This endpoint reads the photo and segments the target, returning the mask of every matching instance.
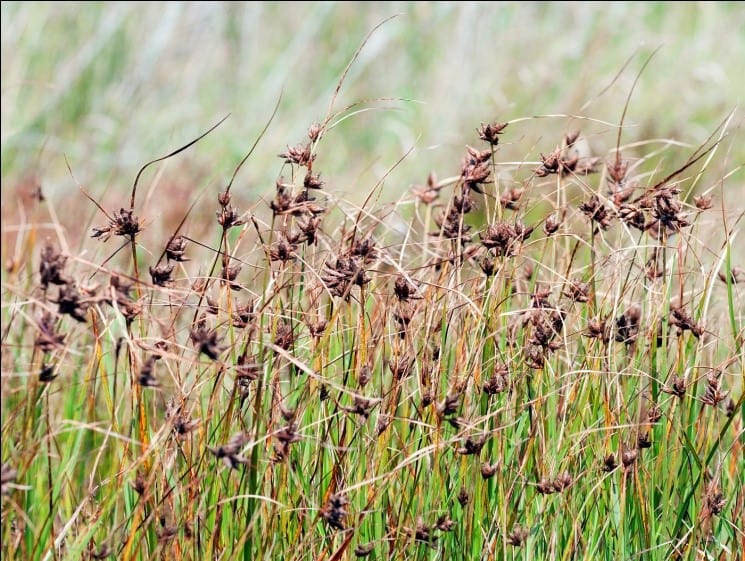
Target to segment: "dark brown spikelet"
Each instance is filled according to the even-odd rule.
[[[366,544],[361,544],[357,545],[354,551],[355,556],[359,558],[368,556],[374,549],[374,542],[370,542]]]
[[[480,139],[488,143],[492,146],[497,146],[499,142],[499,136],[507,126],[509,123],[502,123],[492,122],[494,123],[484,124],[476,130]]]
[[[141,230],[138,217],[134,214],[133,210],[128,210],[121,208],[119,212],[114,212],[114,234],[120,236],[127,237],[133,241],[135,237]]]
[[[380,399],[369,399],[355,394],[353,402],[353,406],[343,406],[342,409],[347,412],[361,416],[364,420],[368,418],[373,407],[379,403]]]
[[[540,482],[536,484],[536,489],[540,494],[544,495],[551,494],[555,493],[554,484],[553,486],[553,481],[543,478]]]
[[[562,223],[564,218],[564,212],[559,213],[554,213],[549,216],[544,223],[543,230],[546,235],[549,236],[553,235],[558,230]]]
[[[438,410],[443,417],[455,414],[457,412],[460,405],[461,395],[459,392],[455,392],[451,393],[448,393],[442,403],[438,406]]]
[[[721,390],[721,378],[722,370],[710,370],[707,376],[707,387],[705,392],[701,399],[702,403],[710,406],[715,407],[727,398],[728,392]]]
[[[208,329],[200,324],[198,327],[190,332],[190,339],[197,349],[198,352],[205,355],[212,360],[217,360],[219,354],[223,352],[226,347],[219,345],[218,336],[217,331]]]
[[[720,515],[724,509],[727,501],[724,495],[715,484],[710,484],[708,487],[705,498],[705,505],[707,510],[714,515]]]
[[[269,251],[269,257],[271,261],[287,262],[295,259],[295,252],[297,248],[297,244],[290,240],[284,232],[279,234],[278,241],[273,244]]]
[[[688,312],[681,306],[671,305],[670,308],[669,322],[671,326],[677,327],[680,334],[687,330],[691,332],[696,338],[700,338],[704,332],[704,328],[696,322]]]
[[[503,392],[509,388],[509,369],[503,364],[496,365],[492,375],[488,380],[484,382],[482,389],[488,395],[494,395]]]
[[[609,229],[611,225],[613,216],[603,202],[602,203],[597,195],[593,195],[588,201],[584,202],[579,206],[579,210],[588,217],[601,229],[605,231]]]
[[[556,477],[553,481],[553,486],[555,491],[560,493],[569,488],[573,484],[574,480],[572,476],[568,471],[564,471]]]
[[[695,206],[700,210],[707,210],[713,207],[713,197],[710,195],[702,195],[693,197]]]
[[[305,176],[304,180],[303,185],[305,189],[312,189],[319,190],[323,188],[324,182],[320,178],[320,174],[313,174],[309,171]]]
[[[55,365],[51,364],[43,364],[40,370],[39,375],[39,381],[43,383],[51,383],[57,376],[55,369]]]
[[[177,536],[178,532],[178,527],[174,526],[166,526],[157,532],[157,538],[159,543],[163,544],[167,543],[171,541]]]
[[[525,542],[530,533],[528,529],[516,524],[508,535],[507,538],[507,543],[515,547],[521,547]]]
[[[647,421],[651,424],[657,423],[662,416],[662,411],[660,407],[656,403],[652,403],[649,408],[647,412]]]
[[[154,285],[164,287],[169,286],[172,282],[172,275],[175,265],[171,263],[162,263],[154,267],[149,267],[150,276]]]
[[[455,522],[446,514],[438,516],[438,517],[435,523],[434,528],[442,532],[448,532],[452,530],[455,524]]]
[[[411,299],[418,299],[422,297],[416,296],[416,286],[406,278],[403,276],[398,276],[394,284],[394,293],[399,300],[403,302],[407,302]]]
[[[638,434],[637,439],[637,449],[646,449],[651,447],[652,445],[651,437],[649,432],[643,432]]]
[[[487,462],[483,462],[480,467],[480,472],[483,479],[488,479],[492,477],[496,474],[499,466],[499,462],[495,462],[491,464]]]
[[[130,484],[133,490],[140,496],[144,495],[147,490],[147,482],[145,477],[142,473],[138,471],[134,480]]]
[[[500,198],[500,205],[504,208],[515,211],[519,210],[519,203],[521,199],[525,192],[525,189],[519,188],[511,188],[503,193]]]
[[[467,154],[463,161],[461,173],[461,179],[463,183],[464,191],[464,196],[470,190],[483,194],[484,192],[482,185],[490,180],[491,170],[490,160],[492,155],[491,150],[480,151],[467,145]]]
[[[630,204],[621,204],[617,211],[618,215],[622,222],[640,231],[644,231],[646,228],[646,220],[644,212],[640,209]]]
[[[457,449],[456,453],[463,455],[479,455],[484,445],[487,440],[487,435],[482,435],[478,437],[468,437],[464,442],[462,447]]]
[[[465,507],[470,501],[470,495],[465,487],[466,486],[461,486],[457,499],[461,507]]]
[[[310,169],[312,166],[312,162],[315,160],[316,154],[312,154],[311,149],[312,144],[308,143],[307,145],[299,144],[293,147],[288,146],[286,151],[277,156],[284,159],[285,163],[289,163]]]
[[[173,427],[173,433],[176,438],[180,440],[186,439],[189,435],[191,433],[197,429],[201,423],[200,419],[192,419],[184,410],[183,406],[177,406],[173,401],[169,401],[166,408],[166,418],[169,420]]]
[[[247,222],[239,217],[239,211],[229,205],[223,207],[218,211],[216,213],[218,223],[222,226],[223,230],[227,230],[231,228],[241,226]]]
[[[685,397],[687,385],[685,379],[677,375],[673,375],[667,384],[663,387],[661,391],[681,398]]]
[[[237,264],[235,265],[230,265],[224,266],[221,272],[221,279],[228,284],[231,289],[235,291],[239,291],[243,288],[239,284],[235,282],[241,270],[241,264]]]
[[[140,371],[137,378],[137,383],[144,387],[157,387],[160,385],[154,375],[154,371],[155,363],[160,359],[159,355],[152,355],[147,358]]]
[[[34,343],[37,348],[45,353],[52,352],[54,349],[63,345],[66,335],[62,334],[56,332],[56,318],[51,312],[44,312],[39,319],[37,325],[39,330]]]
[[[128,237],[132,242],[141,230],[138,217],[134,214],[133,210],[128,210],[121,208],[119,212],[114,211],[113,217],[107,226],[102,228],[93,228],[92,238],[99,238],[103,241],[107,241],[113,235]]]
[[[406,378],[411,374],[414,364],[414,359],[406,354],[398,357],[392,357],[386,362],[393,375],[394,380],[400,380]]]
[[[653,219],[647,224],[646,228],[651,235],[658,239],[665,240],[669,235],[677,232],[691,224],[682,212],[682,205],[677,196],[680,192],[678,188],[664,187],[658,189],[653,193],[652,198],[651,210]]]
[[[495,275],[497,270],[497,264],[496,259],[492,251],[487,251],[487,253],[481,257],[478,263],[482,271],[487,277],[491,277]]]
[[[604,460],[603,463],[602,470],[606,472],[612,472],[618,467],[618,463],[614,454],[610,453]]]
[[[42,288],[46,289],[49,284],[62,285],[69,283],[70,280],[64,273],[67,257],[61,254],[48,241],[41,251],[40,260],[40,281]]]
[[[561,166],[561,152],[559,148],[547,156],[543,154],[539,155],[542,163],[540,167],[536,169],[534,173],[538,177],[545,177],[551,174],[559,173]]]
[[[248,459],[240,455],[241,450],[250,440],[249,436],[244,431],[234,435],[227,444],[217,447],[207,447],[218,459],[222,459],[224,464],[231,469],[236,469],[239,465],[248,463]]]
[[[585,303],[589,301],[590,285],[580,280],[575,279],[570,281],[563,293],[568,298],[574,302]]]
[[[92,302],[83,295],[74,283],[69,283],[59,287],[59,292],[57,301],[59,313],[69,315],[78,322],[86,323],[86,314]]]
[[[622,315],[617,318],[616,325],[615,341],[624,343],[629,346],[636,341],[639,331],[639,324],[641,316],[641,308],[636,303],[627,309]]]
[[[479,234],[482,245],[488,249],[493,251],[497,256],[509,257],[517,254],[522,243],[529,238],[535,228],[526,226],[521,221],[517,220],[512,224],[502,222],[489,225],[484,232]]]
[[[310,141],[314,143],[318,141],[322,135],[324,131],[323,127],[318,123],[313,123],[308,130],[308,137]]]
[[[349,503],[348,499],[341,494],[332,494],[329,498],[327,503],[321,511],[322,518],[333,528],[340,531],[345,531],[344,520],[348,513],[346,507]]]
[[[275,461],[282,461],[288,457],[290,445],[303,439],[297,431],[297,426],[295,422],[291,421],[284,427],[275,433],[274,436],[277,442],[275,444],[276,456]]]
[[[166,248],[166,258],[171,261],[182,262],[190,260],[185,256],[187,241],[183,236],[177,236],[171,239]]]
[[[588,321],[586,330],[583,333],[586,337],[599,339],[606,344],[609,342],[610,338],[609,330],[607,324],[607,319],[592,319]]]
[[[293,328],[291,324],[283,320],[279,320],[276,325],[274,339],[274,344],[286,351],[290,349],[295,341],[295,336]]]
[[[432,529],[429,525],[425,524],[422,518],[418,516],[416,526],[413,533],[415,541],[432,545],[437,540],[437,536],[433,534]]]
[[[252,300],[244,304],[237,304],[232,314],[232,322],[234,327],[245,328],[251,324],[255,317],[255,312],[254,301]]]
[[[392,419],[389,415],[385,414],[381,414],[378,418],[375,431],[377,436],[379,436],[383,434],[390,424]]]
[[[625,469],[628,470],[634,465],[637,459],[638,455],[638,449],[633,448],[623,452],[622,457],[622,463]]]
[[[120,311],[129,324],[134,318],[141,314],[143,309],[142,302],[133,300],[130,292],[133,286],[133,283],[128,282],[118,275],[113,274],[110,278],[110,285],[114,292],[114,298]]]

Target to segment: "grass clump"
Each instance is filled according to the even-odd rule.
[[[684,165],[667,170],[661,153],[686,150],[670,141],[661,152],[621,144],[621,131],[601,157],[592,156],[582,132],[570,130],[535,161],[501,162],[501,139],[519,137],[521,119],[481,124],[466,146],[460,167],[447,163],[391,203],[377,204],[381,185],[373,185],[361,206],[335,197],[320,169],[331,123],[356,109],[332,110],[328,117],[310,126],[302,142],[282,148],[272,200],[247,210],[233,205],[233,183],[250,152],[210,204],[197,196],[186,215],[157,239],[148,217],[161,204],[156,193],[138,206],[137,185],[143,169],[190,147],[194,141],[141,168],[128,199],[111,212],[89,196],[103,216],[77,250],[71,248],[41,190],[15,230],[16,251],[4,258],[2,354],[2,549],[6,559],[465,559],[722,559],[742,555],[743,473],[743,278],[734,244],[742,214],[732,213],[722,198],[734,172],[707,186],[699,180],[716,155],[728,121],[700,148],[688,150]]]

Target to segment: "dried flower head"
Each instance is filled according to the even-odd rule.
[[[618,467],[618,463],[614,454],[610,453],[604,460],[602,468],[604,472],[612,472]]]
[[[497,146],[499,142],[499,136],[509,123],[502,123],[492,122],[494,123],[484,124],[476,130],[480,139],[488,143],[492,146]]]
[[[527,528],[524,528],[517,523],[509,533],[507,537],[507,543],[515,547],[521,547],[525,542],[529,536],[530,532]]]
[[[354,551],[355,556],[359,558],[368,556],[374,549],[374,542],[370,542],[366,544],[361,544],[357,545]]]
[[[137,378],[137,383],[144,387],[157,387],[160,385],[155,377],[153,372],[156,362],[160,359],[160,355],[150,355],[146,360],[141,368]]]
[[[704,328],[693,319],[691,315],[680,306],[671,304],[669,320],[670,325],[677,327],[680,334],[687,330],[691,332],[696,338],[700,338],[704,332]]]
[[[205,355],[212,360],[217,360],[219,354],[223,352],[227,347],[219,345],[218,334],[216,330],[211,330],[200,324],[198,327],[190,332],[190,339],[197,349],[199,353]]]
[[[480,472],[483,479],[488,479],[494,476],[499,468],[499,462],[495,462],[491,464],[487,462],[483,462],[480,467]]]
[[[175,265],[172,263],[162,263],[154,267],[149,267],[149,271],[154,285],[164,287],[169,286],[172,282],[172,275]]]
[[[92,303],[92,301],[83,294],[81,292],[73,282],[59,287],[58,297],[57,301],[59,313],[69,315],[78,322],[86,323],[86,314]]]
[[[488,435],[484,434],[477,437],[469,437],[464,441],[463,446],[457,449],[456,453],[463,455],[479,455],[486,441],[487,441]]]
[[[674,395],[680,398],[684,397],[686,393],[686,389],[687,385],[685,379],[677,375],[673,375],[669,381],[662,389],[663,392]]]
[[[612,222],[613,216],[603,202],[602,203],[597,195],[593,195],[588,201],[584,202],[579,206],[579,210],[588,217],[602,230],[608,230]]]
[[[39,271],[40,273],[40,282],[43,289],[47,288],[49,284],[60,285],[68,284],[70,280],[64,273],[67,257],[61,254],[48,241],[41,251]]]
[[[223,230],[227,230],[231,228],[240,226],[246,223],[245,219],[239,218],[239,211],[231,206],[227,206],[216,212],[218,223],[222,226]]]
[[[637,304],[632,304],[622,315],[617,318],[616,323],[615,341],[624,343],[628,346],[633,344],[637,339],[639,331],[639,324],[641,316],[641,307]]]
[[[575,302],[581,303],[585,303],[589,301],[590,285],[577,279],[574,279],[569,282],[563,293],[566,297]]]
[[[176,236],[168,242],[166,249],[166,258],[171,261],[182,262],[190,260],[184,256],[187,244],[187,240],[182,236]]]
[[[118,213],[114,210],[113,217],[105,228],[94,228],[91,237],[100,239],[106,241],[113,235],[128,237],[132,242],[141,230],[138,217],[134,213],[132,209],[128,210],[121,208]]]
[[[333,528],[340,531],[345,531],[344,518],[349,514],[346,508],[349,503],[348,499],[343,494],[332,494],[329,498],[327,503],[321,511],[322,518]]]
[[[241,455],[242,448],[251,440],[247,433],[241,432],[234,435],[227,444],[217,447],[212,447],[208,446],[208,448],[218,459],[222,459],[224,464],[231,469],[236,469],[239,465],[248,463],[248,459]]]
[[[63,345],[66,335],[56,332],[56,318],[51,312],[44,312],[38,320],[37,325],[39,330],[34,343],[41,351],[46,353],[51,352],[56,348]]]
[[[288,146],[286,151],[278,155],[281,158],[287,163],[297,165],[301,167],[305,167],[310,170],[313,162],[317,155],[312,153],[312,144],[308,143],[307,145],[299,144],[293,147]]]
[[[694,196],[694,203],[696,207],[700,210],[707,210],[713,207],[713,197],[710,195],[701,195],[699,196]]]
[[[495,368],[490,378],[484,382],[482,389],[488,395],[494,395],[503,392],[509,388],[509,370],[505,364],[498,364]]]

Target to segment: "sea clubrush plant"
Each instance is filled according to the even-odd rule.
[[[581,151],[582,132],[571,130],[534,163],[500,162],[502,138],[518,138],[521,119],[481,124],[466,144],[459,171],[443,181],[433,172],[391,206],[375,208],[373,192],[362,207],[335,198],[319,168],[333,119],[350,111],[333,112],[341,80],[326,118],[309,126],[305,139],[281,150],[273,196],[268,203],[245,210],[233,206],[232,187],[252,148],[215,199],[212,238],[197,239],[190,234],[191,210],[158,246],[143,246],[150,208],[136,208],[137,183],[145,167],[186,150],[201,137],[143,167],[134,182],[129,203],[110,214],[87,193],[109,222],[90,231],[91,244],[123,237],[123,246],[98,263],[68,249],[64,236],[38,241],[34,221],[20,229],[34,258],[9,263],[3,276],[2,387],[2,547],[4,559],[573,559],[734,559],[743,554],[743,310],[742,269],[732,251],[739,224],[718,199],[732,175],[708,186],[699,184],[726,131],[728,120],[680,167],[666,170],[665,163],[621,145],[621,132],[602,158]],[[389,225],[391,214],[406,222],[405,233]],[[719,226],[721,245],[712,247],[711,224]],[[114,259],[127,246],[131,259]]]

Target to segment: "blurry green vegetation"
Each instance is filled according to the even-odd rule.
[[[745,84],[745,10],[736,3],[491,3],[7,3],[2,4],[2,170],[4,186],[31,172],[40,177],[51,196],[68,197],[75,188],[61,157],[66,155],[79,180],[95,194],[107,185],[125,191],[140,165],[188,139],[230,112],[230,120],[192,151],[167,164],[167,173],[179,178],[185,161],[210,172],[205,180],[221,184],[258,134],[282,91],[280,112],[243,173],[239,195],[252,199],[271,190],[278,167],[274,156],[288,144],[299,142],[311,121],[323,119],[341,73],[367,33],[387,16],[401,15],[378,29],[351,68],[335,109],[364,100],[389,99],[362,104],[376,110],[355,115],[334,129],[328,140],[335,148],[322,156],[328,187],[342,196],[368,191],[409,148],[416,148],[387,181],[391,197],[442,165],[457,167],[464,143],[475,141],[475,128],[482,122],[548,114],[575,114],[617,124],[634,79],[646,55],[660,48],[640,80],[631,100],[623,142],[666,137],[695,146],[741,102]],[[615,145],[615,130],[610,126],[557,118],[522,123],[522,139],[503,148],[506,159],[537,160],[539,152],[550,152],[565,129],[582,128],[599,154]],[[745,161],[745,142],[731,143],[725,165]],[[730,135],[742,133],[742,114],[731,123]],[[669,156],[683,162],[687,151]]]

